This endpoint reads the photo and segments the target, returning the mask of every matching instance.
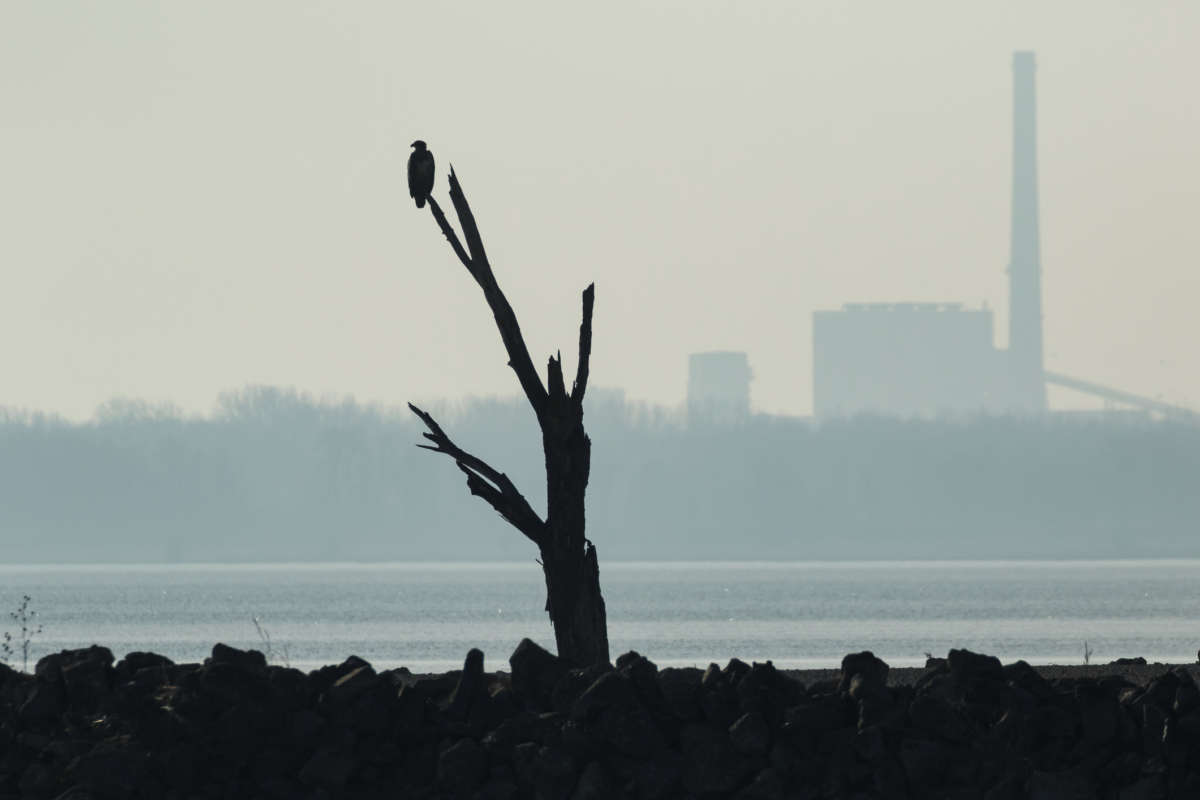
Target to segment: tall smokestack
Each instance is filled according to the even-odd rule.
[[[1013,170],[1009,275],[1010,285],[1010,316],[1009,353],[1014,405],[1022,411],[1043,412],[1047,408],[1043,367],[1043,345],[1041,300],[1038,185],[1037,176],[1035,59],[1032,51],[1017,51],[1013,57],[1014,87],[1013,102]]]

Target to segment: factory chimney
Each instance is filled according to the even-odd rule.
[[[1013,54],[1014,89],[1013,100],[1013,157],[1010,253],[1009,269],[1010,295],[1010,326],[1008,352],[1013,404],[1016,409],[1036,413],[1046,411],[1046,398],[1043,368],[1043,353],[1036,134],[1035,60],[1033,51],[1018,51]]]

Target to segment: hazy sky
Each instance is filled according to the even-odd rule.
[[[0,405],[40,408],[83,419],[110,396],[140,396],[206,412],[219,391],[255,381],[382,402],[518,392],[485,302],[425,212],[412,208],[404,173],[411,140],[425,138],[439,162],[438,194],[453,161],[476,212],[497,274],[516,309],[536,363],[560,347],[573,371],[581,289],[597,284],[593,381],[660,404],[682,402],[689,351],[746,349],[755,373],[751,400],[758,410],[807,414],[811,407],[811,311],[853,301],[963,301],[996,309],[997,345],[1006,345],[1012,50],[1037,51],[1047,369],[1200,407],[1200,93],[1200,2],[1097,0],[1046,2],[840,2],[665,0],[644,3],[176,2],[3,0],[0,4],[0,323],[4,370]]]

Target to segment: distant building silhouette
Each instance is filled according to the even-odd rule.
[[[746,353],[737,351],[716,351],[690,354],[687,398],[688,424],[700,422],[730,424],[745,421],[750,414],[750,382],[752,374]]]
[[[993,341],[993,317],[989,310],[964,310],[961,304],[918,303],[848,304],[839,311],[816,311],[813,316],[813,406],[817,417],[848,416],[864,413],[930,417],[945,414],[1003,413],[1016,412],[1038,414],[1047,411],[1043,355],[1036,145],[1035,54],[1017,51],[1014,56],[1012,207],[1009,265],[1010,323],[1008,352],[995,349]]]
[[[993,410],[1003,403],[1003,387],[997,379],[1003,361],[993,346],[993,318],[990,310],[964,309],[960,304],[898,303],[894,304],[847,304],[841,311],[818,311],[813,314],[814,375],[814,413],[819,417],[887,414],[908,417],[930,417],[948,413],[976,413]]]

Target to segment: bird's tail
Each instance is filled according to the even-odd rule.
[[[424,196],[419,196],[415,198],[417,208],[419,209],[425,207],[426,197]]]

